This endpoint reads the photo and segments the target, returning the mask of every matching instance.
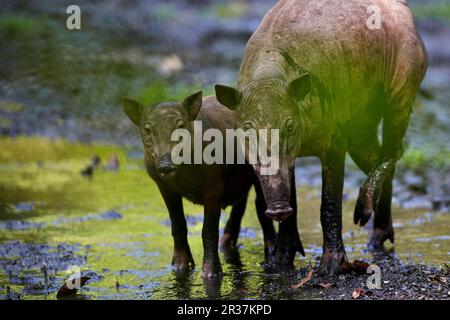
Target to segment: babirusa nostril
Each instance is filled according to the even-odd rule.
[[[158,170],[160,173],[167,174],[174,172],[177,169],[174,166],[170,165],[160,165],[159,167],[158,165]]]
[[[270,208],[265,212],[266,216],[276,221],[282,222],[288,218],[293,212],[293,209],[289,207],[288,207],[284,209],[270,209]]]
[[[171,161],[170,154],[166,154],[162,156],[158,162],[157,167],[158,172],[163,175],[169,174],[175,172],[177,168],[177,166]]]

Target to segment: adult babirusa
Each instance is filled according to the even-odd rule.
[[[381,248],[386,239],[394,240],[391,213],[392,181],[396,163],[402,152],[402,143],[415,97],[427,67],[426,53],[405,1],[377,0],[348,0],[344,1],[310,0],[281,0],[270,10],[248,42],[240,71],[237,89],[216,85],[216,95],[219,102],[234,110],[238,127],[244,129],[280,129],[280,167],[277,175],[263,176],[255,166],[268,207],[265,215],[283,222],[291,213],[294,160],[298,157],[315,156],[322,161],[322,186],[321,221],[323,232],[323,253],[320,270],[325,273],[337,273],[347,259],[342,238],[342,198],[345,156],[347,151],[356,163],[368,176],[361,188],[354,214],[355,223],[365,224],[372,215],[375,224],[370,241],[371,248]],[[367,8],[374,5],[379,6],[383,21],[380,29],[368,28]],[[383,124],[381,145],[378,140],[378,128],[381,120]]]

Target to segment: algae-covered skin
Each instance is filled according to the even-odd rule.
[[[402,144],[417,91],[427,68],[426,52],[417,32],[406,1],[376,0],[281,0],[268,12],[248,43],[240,71],[237,89],[216,85],[216,96],[221,103],[236,111],[238,128],[269,128],[280,129],[280,170],[274,176],[260,176],[258,164],[254,167],[259,176],[268,206],[267,215],[278,220],[289,214],[290,189],[295,157],[318,156],[322,163],[322,193],[321,220],[324,238],[321,271],[327,273],[338,272],[342,263],[347,260],[342,237],[342,194],[345,156],[347,151],[368,177],[361,188],[354,214],[354,222],[363,225],[374,215],[374,227],[370,244],[374,248],[380,248],[386,239],[394,240],[391,212],[392,180],[396,163],[402,153]],[[380,28],[370,24],[373,13],[379,11]],[[382,144],[378,142],[377,131],[383,119]]]
[[[123,99],[124,110],[132,122],[139,126],[144,149],[145,163],[148,174],[156,183],[169,212],[174,243],[173,264],[180,270],[185,270],[194,265],[194,262],[188,242],[187,235],[188,231],[182,203],[182,198],[204,205],[204,219],[202,233],[204,251],[203,266],[203,276],[207,278],[221,274],[222,270],[218,253],[219,233],[219,222],[221,209],[229,205],[233,206],[225,232],[220,242],[223,248],[236,243],[250,188],[254,185],[257,193],[256,204],[258,216],[263,230],[267,258],[272,253],[276,237],[276,233],[272,221],[264,215],[266,204],[251,166],[247,164],[223,164],[219,163],[207,164],[201,161],[201,164],[193,163],[194,159],[178,164],[172,159],[172,151],[179,142],[173,140],[173,133],[178,129],[185,129],[191,140],[188,152],[193,156],[195,147],[195,136],[194,121],[201,122],[203,130],[212,129],[217,130],[225,137],[225,129],[232,129],[236,126],[233,114],[212,96],[202,99],[202,93],[198,92],[188,97],[181,103],[167,102],[145,107],[138,102],[128,98]]]

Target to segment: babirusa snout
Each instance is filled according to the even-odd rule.
[[[274,220],[282,222],[288,218],[293,212],[293,210],[290,205],[291,185],[291,171],[282,165],[275,175],[267,175],[265,176],[260,174],[259,170],[256,170],[267,205],[266,216]]]
[[[172,175],[176,172],[177,168],[177,166],[172,162],[170,153],[165,153],[159,160],[157,164],[157,168],[158,172],[161,177],[171,176]]]
[[[276,204],[269,207],[268,208],[265,213],[267,217],[268,217],[276,221],[277,221],[281,222],[285,220],[293,213],[293,209],[290,207],[289,203],[283,203],[281,202]]]

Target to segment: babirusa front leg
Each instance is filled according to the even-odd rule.
[[[397,159],[396,155],[387,159],[381,161],[381,162],[369,175],[364,184],[360,187],[359,194],[355,208],[354,223],[364,226],[375,212],[379,204],[385,182],[391,180],[394,172]]]
[[[219,223],[221,210],[219,198],[212,196],[206,196],[204,202],[204,219],[202,232],[202,236],[204,252],[202,276],[205,278],[209,278],[221,275],[222,272],[220,260],[218,253],[219,231]]]
[[[321,214],[320,218],[323,232],[323,253],[319,269],[319,272],[323,274],[335,274],[341,271],[342,264],[347,261],[345,250],[342,238],[342,201],[345,155],[346,152],[344,144],[340,141],[333,143],[333,149],[325,153],[322,158],[322,191]]]
[[[187,226],[183,208],[182,199],[179,194],[169,191],[163,187],[159,187],[164,200],[169,212],[171,223],[171,227],[174,244],[174,250],[172,262],[177,271],[182,271],[187,270],[195,266],[194,262],[188,242],[187,235]]]

